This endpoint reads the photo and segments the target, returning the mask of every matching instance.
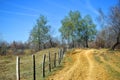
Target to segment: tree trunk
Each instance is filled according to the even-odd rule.
[[[40,46],[39,44],[38,51],[40,50]]]
[[[116,42],[112,47],[111,49],[114,50],[115,48],[119,43],[120,42]]]
[[[52,39],[49,40],[50,44],[50,48],[53,47],[54,47],[52,41]]]
[[[86,39],[86,48],[88,48],[88,41]]]
[[[86,36],[85,43],[85,47],[88,48],[88,38]]]
[[[41,42],[39,40],[38,45],[38,52],[40,49]]]
[[[117,39],[117,42],[113,45],[111,49],[114,50],[117,45],[120,44],[120,41],[119,43],[120,40],[119,41],[120,38],[119,34],[120,36],[120,33],[119,33],[116,39]]]
[[[72,40],[72,48],[74,48],[75,47],[73,37]]]
[[[70,46],[70,40],[68,35],[68,39],[67,50],[68,50]]]

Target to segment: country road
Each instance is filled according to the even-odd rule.
[[[94,57],[94,49],[89,49],[85,50],[79,49],[74,50],[72,53],[71,53],[66,56],[66,59],[64,63],[65,64],[63,68],[64,69],[59,70],[49,77],[48,78],[47,80],[112,80],[112,79],[105,68],[103,64],[102,65],[97,62]],[[104,57],[100,57],[101,61],[102,61],[106,64],[112,65],[103,59],[102,58]],[[117,70],[120,71],[120,68],[117,67],[113,65],[111,66],[113,67]],[[118,77],[119,79],[115,79],[113,80],[118,80],[120,79],[120,78],[120,77]]]

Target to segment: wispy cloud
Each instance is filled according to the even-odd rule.
[[[45,0],[46,2],[47,3],[53,6],[64,10],[68,10],[69,8],[65,6],[60,4],[57,2],[50,0],[52,1],[46,0]]]
[[[30,16],[35,17],[39,15],[33,14],[26,13],[20,12],[15,12],[4,10],[0,10],[0,13],[10,14],[17,15]]]
[[[6,5],[12,6],[16,8],[18,8],[30,11],[40,13],[40,10],[29,7],[17,4],[9,2],[5,4],[8,4]]]
[[[41,9],[39,10],[40,9],[35,9],[27,6],[21,5],[15,3],[7,2],[8,3],[4,3],[15,8],[19,8],[19,9],[27,11],[28,12],[19,12],[7,10],[0,10],[1,13],[13,14],[14,16],[14,14],[17,15],[29,16],[33,16],[34,17],[38,16],[43,13],[46,14],[48,13],[46,11]],[[31,14],[31,12],[32,12],[32,13]]]
[[[99,15],[98,11],[94,8],[90,2],[90,0],[86,0],[86,7],[91,11],[97,15]]]

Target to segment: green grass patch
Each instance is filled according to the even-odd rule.
[[[66,58],[68,62],[72,63],[73,61],[71,57],[67,57],[69,58]]]
[[[99,63],[103,63],[100,58],[99,56],[95,55],[94,57],[95,61]]]
[[[107,54],[102,53],[100,56],[102,56],[105,61],[109,61],[110,58],[109,57]]]
[[[16,55],[8,55],[4,56],[0,56],[0,72],[1,72],[0,76],[0,80],[16,80]],[[48,49],[40,51],[36,53],[33,54],[35,54],[36,68],[36,80],[42,80],[45,78],[42,78],[42,66],[43,54],[46,54],[46,77],[49,73],[48,68],[48,52],[52,53],[51,54],[51,60],[53,65],[54,55],[54,53],[58,53],[59,49],[57,48],[50,48],[52,49]],[[33,68],[32,59],[32,55],[28,53],[30,52],[28,50],[27,52],[26,50],[27,54],[19,55],[20,57],[20,76],[21,80],[33,80]],[[58,56],[57,54],[57,58],[58,60]],[[57,63],[58,65],[58,62]]]
[[[120,80],[120,72],[119,72],[115,70],[113,69],[115,68],[113,68],[109,65],[104,66],[106,67],[108,73],[116,80]]]

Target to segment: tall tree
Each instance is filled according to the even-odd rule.
[[[73,11],[75,12],[71,11],[69,13],[70,19],[74,27],[72,29],[72,35],[71,40],[72,38],[72,45],[73,43],[72,47],[76,46],[75,45],[75,42],[80,35],[78,37],[77,32],[80,25],[79,26],[79,22],[81,22],[82,18],[80,12],[78,11]]]
[[[98,10],[99,14],[97,18],[98,23],[100,27],[100,29],[97,34],[96,39],[96,45],[99,47],[104,48],[105,46],[105,42],[106,44],[105,40],[106,36],[106,29],[105,25],[107,20],[106,21],[106,17],[104,13],[100,7]]]
[[[73,42],[74,45],[75,33],[76,28],[78,25],[79,20],[81,17],[79,11],[73,11],[75,12],[71,11],[70,11],[68,15],[69,16],[67,16],[61,21],[62,25],[62,27],[58,30],[61,32],[62,38],[67,39],[68,44],[69,46],[70,42]]]
[[[111,49],[114,50],[117,45],[120,44],[120,0],[119,1],[118,5],[115,6],[111,8],[110,12],[111,12],[109,16],[110,18],[110,22],[112,30],[113,29],[116,36],[113,37],[117,40],[116,41],[112,47]]]
[[[33,28],[30,33],[29,41],[31,42],[33,46],[35,46],[36,49],[39,50],[43,47],[44,47],[44,43],[46,42],[48,38],[48,34],[50,26],[48,25],[47,24],[47,20],[45,16],[41,15],[39,18],[38,20],[37,18],[37,23],[36,24]]]
[[[110,47],[111,45],[111,49],[114,50],[116,46],[118,46],[120,43],[120,0],[118,0],[118,4],[112,7],[111,7],[109,12],[111,12],[109,14],[105,15],[104,14],[102,11],[103,10],[99,10],[100,15],[99,18],[99,23],[104,24],[102,27],[102,28],[101,32],[100,30],[96,38],[99,44],[100,42],[101,46],[99,47]]]
[[[63,37],[66,39],[67,39],[69,45],[70,42],[70,38],[72,37],[72,33],[74,31],[72,30],[74,26],[73,24],[68,17],[66,17],[61,21],[62,23],[62,27],[60,28],[60,32],[61,32]]]
[[[90,15],[87,15],[82,19],[79,11],[73,11],[75,12],[71,11],[70,11],[68,16],[67,16],[61,21],[62,25],[62,27],[58,30],[60,31],[63,38],[67,39],[68,45],[71,41],[74,45],[74,42],[75,40],[80,43],[81,42],[83,42],[86,48],[87,46],[88,48],[88,41],[92,40],[95,36],[96,32],[96,25],[94,24]]]
[[[82,29],[81,34],[82,38],[85,42],[85,47],[89,48],[88,47],[88,41],[89,41],[93,40],[96,34],[96,25],[94,24],[90,15],[87,15],[83,18],[82,23]]]

